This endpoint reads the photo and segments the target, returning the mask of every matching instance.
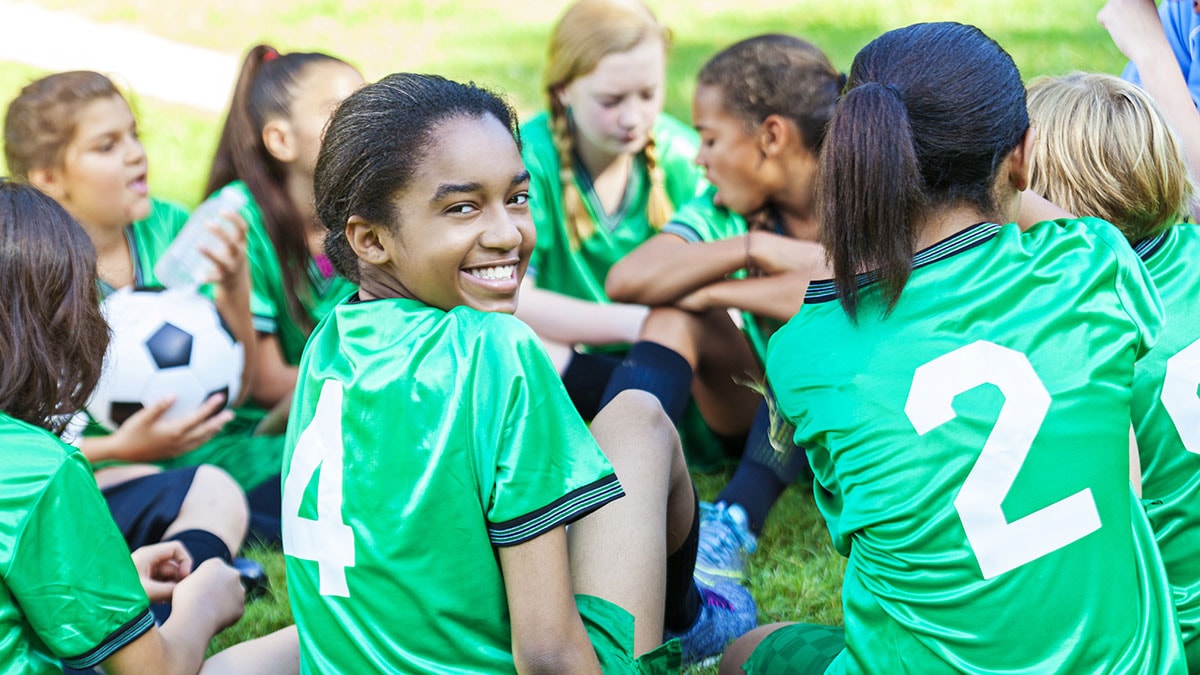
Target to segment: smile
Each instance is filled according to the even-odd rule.
[[[515,274],[517,266],[513,264],[496,266],[466,270],[469,274],[475,277],[486,280],[494,280],[511,279]]]

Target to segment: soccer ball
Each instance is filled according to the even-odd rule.
[[[229,403],[238,397],[244,362],[243,346],[236,341],[210,300],[189,289],[133,288],[127,287],[114,292],[103,302],[101,309],[110,326],[112,338],[104,359],[102,374],[86,408],[91,417],[109,430],[114,430],[139,410],[169,395],[175,395],[175,401],[162,418],[167,420],[178,419],[194,411],[212,394],[221,392]]]

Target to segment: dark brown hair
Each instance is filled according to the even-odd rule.
[[[743,121],[748,129],[757,128],[769,115],[778,115],[796,123],[806,147],[814,152],[819,152],[845,79],[833,66],[826,55],[814,45],[797,37],[780,34],[768,34],[750,38],[731,45],[710,59],[697,75],[698,84],[719,88],[726,111]]]
[[[519,149],[520,141],[517,115],[507,102],[492,92],[472,84],[463,84],[433,75],[397,73],[364,87],[342,102],[329,122],[314,171],[315,195],[318,215],[327,229],[325,244],[326,253],[339,273],[357,283],[360,278],[358,258],[347,241],[345,230],[349,218],[355,214],[369,222],[395,227],[394,196],[408,186],[431,149],[431,139],[438,126],[454,119],[494,117],[510,132]]]
[[[347,63],[328,54],[300,52],[282,54],[268,45],[256,45],[245,57],[215,154],[205,189],[206,198],[232,181],[243,180],[263,215],[263,223],[280,263],[289,313],[297,325],[309,330],[313,325],[300,295],[307,295],[307,271],[310,255],[307,240],[310,223],[305,222],[286,191],[286,169],[266,148],[261,132],[269,121],[289,117],[299,81],[308,67],[317,63]]]
[[[99,378],[109,338],[108,327],[100,311],[95,272],[95,252],[89,237],[58,203],[31,186],[0,180],[0,410],[15,418],[60,434],[72,414],[83,408]]]
[[[110,79],[99,73],[88,71],[69,71],[50,75],[39,79],[26,86],[8,106],[4,127],[4,152],[9,172],[16,180],[27,181],[30,170],[61,166],[64,152],[75,134],[80,109],[91,101],[122,95]]]
[[[858,317],[858,273],[869,272],[882,286],[885,316],[894,307],[910,275],[917,232],[913,223],[934,208],[969,204],[990,217],[998,216],[995,187],[998,168],[1021,140],[1029,126],[1024,87],[1012,58],[994,41],[975,27],[954,23],[926,23],[893,30],[872,41],[855,57],[846,91],[831,122],[820,161],[817,196],[822,238],[832,260],[840,301],[851,319]]]

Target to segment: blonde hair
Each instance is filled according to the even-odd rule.
[[[572,81],[593,71],[606,55],[630,51],[649,39],[659,39],[666,48],[670,41],[670,31],[658,21],[650,9],[638,0],[578,0],[566,10],[552,31],[543,78],[543,85],[547,98],[551,129],[560,164],[559,177],[563,196],[565,223],[571,245],[575,247],[594,233],[595,225],[585,209],[582,198],[574,182],[574,141],[568,115],[557,94]],[[648,221],[656,229],[661,228],[671,216],[673,207],[666,192],[664,174],[657,157],[652,133],[643,151],[651,185],[647,208]]]
[[[1138,87],[1108,74],[1074,73],[1065,76],[1037,80],[1028,88],[1028,105],[1031,124],[1036,130],[1032,156],[1031,189],[1074,214],[1101,217],[1116,225],[1132,243],[1151,236],[1177,221],[1186,210],[1195,192],[1182,146],[1152,98]]]

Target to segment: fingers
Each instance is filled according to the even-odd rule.
[[[175,581],[160,581],[143,577],[141,581],[143,589],[151,602],[156,603],[168,602],[172,599],[177,582]]]

